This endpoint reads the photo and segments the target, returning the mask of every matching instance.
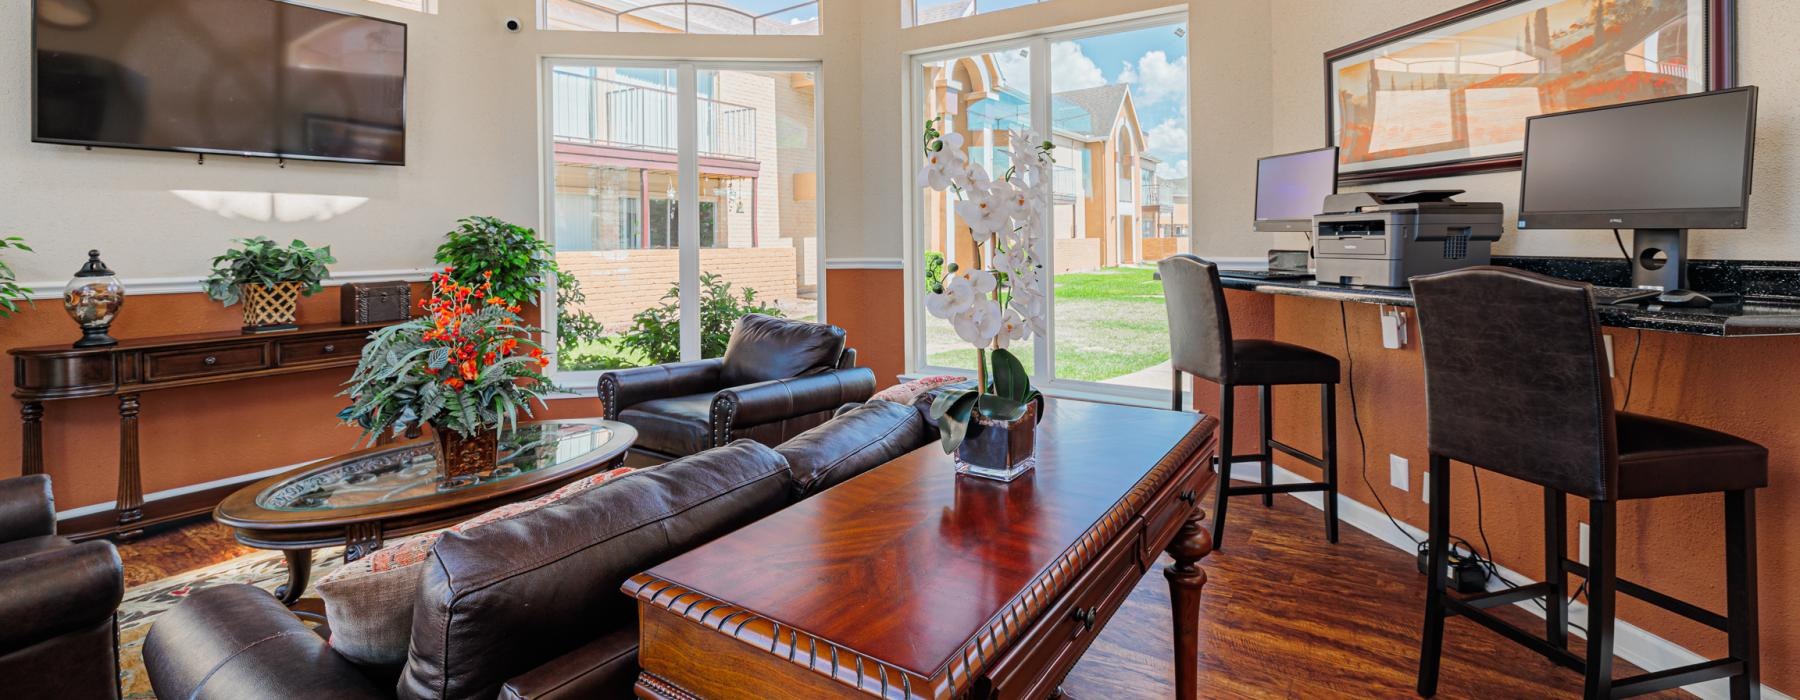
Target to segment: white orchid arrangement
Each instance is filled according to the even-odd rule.
[[[962,134],[940,132],[940,117],[926,122],[923,140],[925,163],[918,175],[919,186],[956,195],[955,214],[967,225],[976,258],[970,265],[947,265],[941,292],[927,293],[924,302],[929,314],[949,321],[960,338],[977,348],[978,385],[974,391],[943,394],[933,409],[933,417],[940,422],[947,452],[961,442],[972,410],[997,420],[1016,420],[1036,397],[1017,358],[1006,349],[1013,343],[1027,341],[1046,332],[1044,277],[1037,255],[1038,231],[1051,213],[1052,143],[1027,130],[1008,130],[1010,167],[997,178],[969,160]],[[993,349],[994,382],[989,382],[988,350]]]

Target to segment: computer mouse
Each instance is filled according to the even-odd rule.
[[[1687,308],[1698,307],[1706,307],[1712,305],[1712,299],[1703,294],[1691,290],[1681,289],[1667,290],[1656,298],[1656,303],[1665,307]]]

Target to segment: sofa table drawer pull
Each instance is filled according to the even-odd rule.
[[[322,352],[325,354],[331,354],[336,352],[336,346],[333,344],[328,344],[322,347]]]
[[[1077,631],[1078,634],[1093,629],[1097,622],[1098,612],[1098,606],[1083,609],[1078,607],[1072,614],[1074,619],[1079,623],[1080,627]]]
[[[1179,494],[1178,499],[1190,505],[1195,505],[1198,500],[1198,491],[1190,489]]]
[[[212,366],[216,365],[218,361],[216,356],[208,355],[203,360],[203,364],[208,366]]]

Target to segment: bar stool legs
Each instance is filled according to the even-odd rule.
[[[1584,698],[1611,698],[1612,684],[1617,571],[1616,566],[1616,502],[1594,500],[1589,505],[1589,556],[1587,586],[1587,645]]]
[[[1325,529],[1327,540],[1335,544],[1339,541],[1336,409],[1335,384],[1321,384],[1321,432],[1323,444],[1322,455],[1310,455],[1273,438],[1272,385],[1258,385],[1258,401],[1260,432],[1257,452],[1244,455],[1234,455],[1235,387],[1222,384],[1220,398],[1220,430],[1217,495],[1213,512],[1212,532],[1215,550],[1222,548],[1224,526],[1230,496],[1260,495],[1265,507],[1272,507],[1274,494],[1322,491],[1324,498]],[[1322,483],[1276,484],[1273,479],[1273,456],[1278,450],[1322,470]],[[1255,486],[1231,487],[1232,465],[1239,458],[1252,458],[1259,462],[1261,483]]]
[[[1273,486],[1273,448],[1269,445],[1272,434],[1272,399],[1269,385],[1260,385],[1259,390],[1260,432],[1259,449],[1257,455],[1261,468],[1261,485],[1266,488]],[[1265,508],[1272,508],[1274,501],[1272,492],[1263,492],[1262,501]]]
[[[1322,430],[1323,445],[1322,449],[1324,480],[1327,487],[1323,497],[1325,524],[1328,542],[1335,545],[1339,540],[1338,493],[1338,479],[1336,399],[1336,384],[1324,384],[1322,388],[1321,402]]]
[[[1423,631],[1417,693],[1423,697],[1434,697],[1438,687],[1446,609],[1446,583],[1443,573],[1448,566],[1449,514],[1449,461],[1434,454],[1430,457],[1428,470],[1430,485],[1426,616]]]
[[[1234,387],[1229,385],[1221,385],[1220,412],[1222,423],[1219,429],[1218,464],[1218,476],[1217,492],[1213,512],[1212,535],[1215,551],[1223,548],[1223,531],[1227,509],[1229,503],[1231,475],[1234,458],[1233,445],[1235,417],[1235,394]]]
[[[1760,698],[1759,640],[1754,490],[1725,492],[1725,512],[1729,657],[1743,661],[1745,665],[1742,673],[1731,678],[1731,697],[1735,700]]]
[[[1567,584],[1567,573],[1562,563],[1567,557],[1567,519],[1566,496],[1562,491],[1545,487],[1545,568],[1552,593],[1547,597],[1546,616],[1546,640],[1554,647],[1567,650],[1568,646],[1569,622],[1569,592]]]

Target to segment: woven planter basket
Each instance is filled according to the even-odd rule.
[[[242,285],[242,293],[244,308],[244,323],[247,330],[264,330],[274,328],[294,327],[296,319],[298,301],[304,288],[301,282],[283,282],[271,287],[252,284]]]

